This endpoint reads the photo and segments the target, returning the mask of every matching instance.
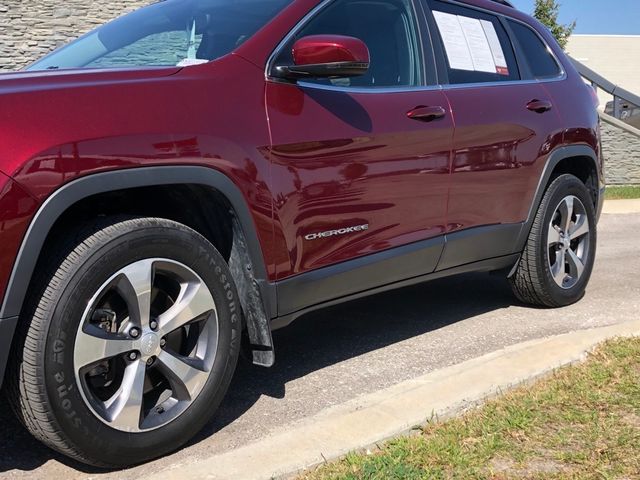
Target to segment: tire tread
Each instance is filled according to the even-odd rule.
[[[48,317],[56,306],[59,294],[68,280],[74,267],[85,260],[91,253],[114,237],[136,228],[171,227],[187,231],[191,231],[187,226],[171,221],[158,218],[105,217],[84,225],[65,235],[63,239],[52,244],[48,250],[52,254],[37,266],[37,273],[30,287],[30,294],[25,303],[26,308],[21,316],[9,362],[7,380],[7,399],[18,419],[34,437],[51,448],[80,462],[103,468],[113,468],[117,466],[86,457],[68,438],[47,406],[49,402],[45,384],[42,353],[45,347]]]

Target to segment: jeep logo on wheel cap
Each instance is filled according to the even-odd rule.
[[[158,335],[154,333],[149,333],[142,338],[141,343],[141,350],[143,354],[147,356],[154,355],[160,347],[160,340]]]

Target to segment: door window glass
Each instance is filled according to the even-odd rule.
[[[365,75],[350,78],[305,80],[305,83],[314,83],[348,87],[396,87],[420,85],[422,80],[422,66],[421,53],[418,47],[418,28],[410,0],[337,0],[323,10],[298,32],[276,61],[276,65],[284,65],[293,63],[291,48],[296,40],[309,35],[331,34],[351,36],[360,39],[367,45],[370,55],[370,69]]]
[[[509,20],[509,24],[519,44],[528,63],[534,78],[539,79],[554,77],[558,76],[561,72],[560,68],[553,56],[548,47],[535,32],[528,27],[518,22]]]

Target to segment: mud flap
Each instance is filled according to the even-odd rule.
[[[255,365],[270,367],[275,363],[275,355],[269,318],[268,318],[259,285],[254,276],[254,270],[241,226],[238,220],[234,215],[233,220],[233,242],[229,262],[229,266],[238,291],[245,318],[250,345],[252,352],[252,360]]]

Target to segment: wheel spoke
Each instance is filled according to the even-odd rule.
[[[183,285],[179,297],[172,307],[158,317],[159,330],[165,335],[170,333],[200,317],[207,313],[215,310],[215,304],[211,294],[205,285],[199,282],[190,282]]]
[[[565,263],[566,259],[564,250],[560,250],[556,252],[556,261],[551,268],[551,273],[555,280],[558,285],[562,285],[566,275],[565,268]]]
[[[81,330],[76,339],[76,343],[74,351],[74,360],[76,368],[80,369],[88,365],[126,353],[135,349],[133,340],[110,335],[91,325],[86,327],[87,331]]]
[[[198,360],[194,360],[183,357],[179,358],[166,351],[162,351],[157,358],[160,369],[164,373],[172,387],[174,396],[180,400],[192,400],[195,395],[201,390],[209,377],[209,373],[200,368]]]
[[[589,233],[590,229],[588,219],[586,215],[578,215],[576,223],[569,232],[569,239],[573,240],[583,236]]]
[[[562,202],[559,207],[561,215],[561,219],[560,228],[565,234],[569,231],[574,211],[574,196],[567,196]]]
[[[548,233],[548,246],[551,246],[556,245],[561,242],[560,241],[560,234],[558,228],[551,223],[549,226]]]
[[[154,268],[152,259],[148,259],[139,261],[126,267],[120,271],[116,286],[125,299],[129,308],[129,313],[134,322],[141,328],[146,328],[149,324],[150,310]]]
[[[570,249],[567,252],[570,271],[571,276],[575,279],[579,279],[584,271],[584,264],[580,258],[579,258],[575,252]]]
[[[146,375],[146,362],[142,361],[136,361],[128,366],[125,371],[121,386],[119,390],[110,403],[108,410],[109,421],[113,427],[121,430],[134,432],[139,431],[141,422],[145,379]]]

